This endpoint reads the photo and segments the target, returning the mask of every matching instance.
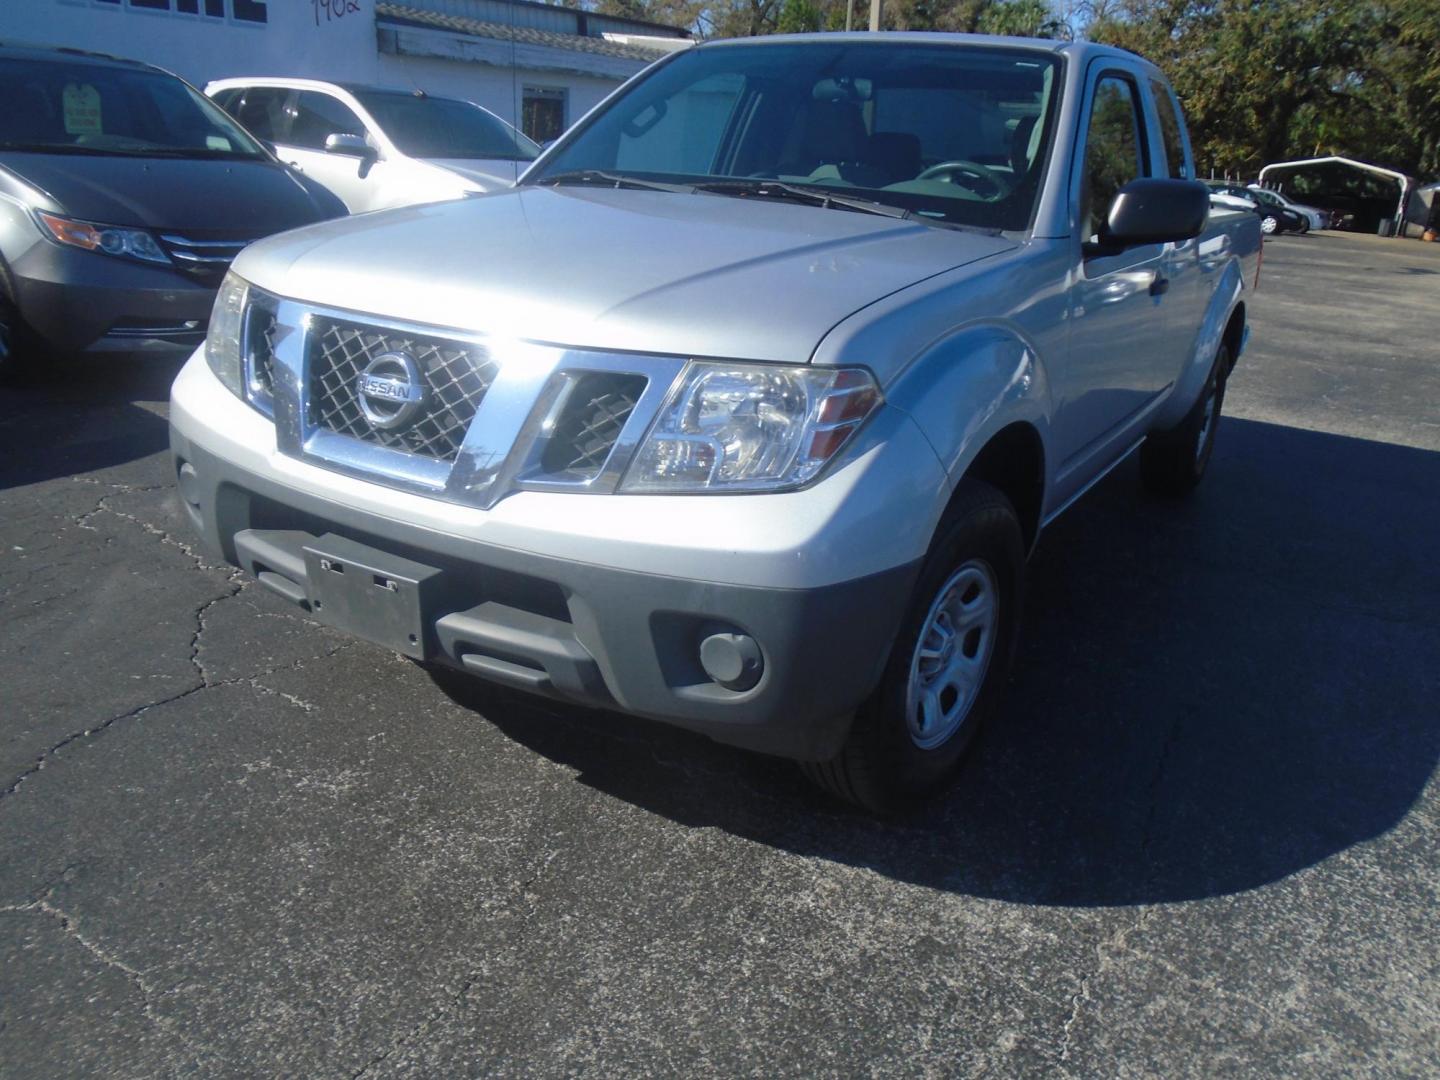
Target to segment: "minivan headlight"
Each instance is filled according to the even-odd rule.
[[[37,210],[36,216],[47,234],[61,244],[115,256],[153,263],[171,265],[171,260],[153,236],[144,230],[84,222]]]
[[[619,490],[632,493],[770,491],[800,486],[815,478],[883,400],[870,372],[860,368],[834,368],[748,363],[692,362],[682,375],[641,446]]]
[[[208,326],[205,344],[205,353],[208,364],[218,379],[237,396],[243,397],[243,359],[241,353],[242,326],[249,287],[248,283],[233,272],[227,272],[217,294]]]

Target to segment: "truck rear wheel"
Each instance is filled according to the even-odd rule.
[[[877,813],[895,813],[950,785],[983,723],[997,706],[1012,659],[1017,635],[1025,556],[1021,527],[1013,506],[1001,492],[979,481],[965,479],[931,546],[879,687],[857,713],[843,749],[830,761],[801,764],[807,776],[830,793]]]
[[[1184,419],[1174,428],[1149,435],[1140,450],[1141,481],[1151,493],[1172,497],[1182,496],[1193,490],[1202,479],[1212,454],[1221,415],[1230,366],[1230,349],[1222,343],[1200,396]]]

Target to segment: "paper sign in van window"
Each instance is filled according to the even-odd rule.
[[[69,83],[65,86],[63,92],[63,112],[65,132],[77,136],[102,134],[101,102],[99,93],[93,85]]]

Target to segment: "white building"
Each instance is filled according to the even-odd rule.
[[[199,86],[219,77],[253,75],[300,77],[410,89],[475,101],[515,124],[538,141],[550,140],[627,78],[652,61],[690,43],[687,31],[523,0],[75,0],[0,0],[0,41],[73,47],[141,60],[173,71]]]

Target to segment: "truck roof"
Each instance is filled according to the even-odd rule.
[[[704,49],[756,45],[811,43],[841,43],[879,46],[897,44],[920,45],[949,45],[974,47],[1009,48],[1056,53],[1082,60],[1098,57],[1112,57],[1149,63],[1133,53],[1116,47],[1084,41],[1067,41],[1050,39],[922,31],[893,31],[876,34],[868,31],[826,32],[726,39],[701,43],[695,47]]]

